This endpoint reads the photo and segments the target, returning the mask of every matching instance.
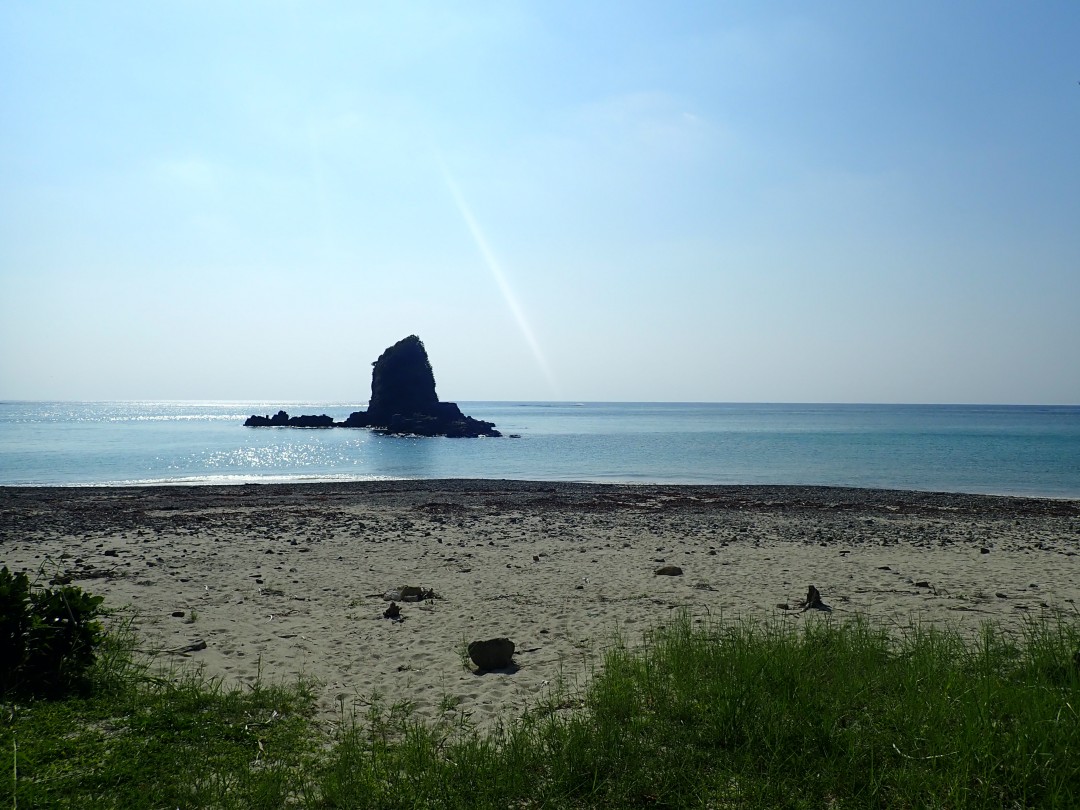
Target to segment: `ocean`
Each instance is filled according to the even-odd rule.
[[[272,414],[281,406],[293,415],[326,413],[340,420],[366,404],[279,402],[32,402],[0,401],[0,485],[121,485],[222,484],[403,479],[466,478],[634,483],[827,485],[1080,499],[1080,406],[1051,406],[473,402],[459,403],[466,414],[495,423],[500,431],[520,438],[484,439],[407,438],[384,436],[360,429],[244,428],[241,423],[251,414]]]

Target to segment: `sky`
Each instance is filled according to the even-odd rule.
[[[0,3],[0,399],[172,399],[367,402],[372,361],[391,343],[415,333],[425,342],[444,401],[503,400],[1080,404],[1080,2],[1056,2],[587,2],[332,2],[10,2]]]

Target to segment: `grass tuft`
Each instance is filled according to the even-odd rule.
[[[303,684],[288,687],[263,684],[230,690],[193,672],[172,678],[150,676],[148,667],[135,661],[128,631],[111,632],[98,659],[90,696],[6,705],[0,725],[0,745],[18,757],[11,778],[0,791],[0,805],[13,807],[106,808],[180,807],[267,808],[296,806],[309,790],[303,775],[317,747],[309,721],[312,696]]]

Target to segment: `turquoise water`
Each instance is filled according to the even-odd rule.
[[[380,436],[365,430],[309,430],[241,427],[246,416],[275,412],[281,405],[292,414],[325,413],[340,419],[357,409],[357,403],[233,403],[155,402],[76,403],[0,402],[0,485],[195,484],[407,478],[468,478],[657,483],[830,485],[1080,498],[1080,407],[613,403],[460,403],[466,414],[494,422],[504,434],[521,434],[518,439],[429,439]]]

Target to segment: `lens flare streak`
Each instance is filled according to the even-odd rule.
[[[465,223],[477,248],[494,279],[498,288],[547,381],[552,392],[557,392],[557,387],[552,372],[520,304],[471,209],[445,164],[441,164],[443,178],[457,209]]]

